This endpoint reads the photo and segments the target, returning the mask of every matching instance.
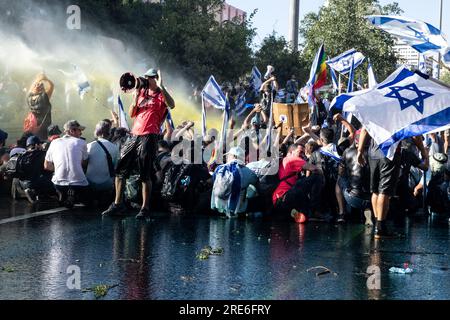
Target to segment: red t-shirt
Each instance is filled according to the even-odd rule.
[[[161,130],[161,126],[165,119],[163,118],[165,117],[167,108],[162,92],[159,90],[150,94],[149,90],[141,89],[137,101],[137,109],[133,126],[131,132],[135,135],[159,134]]]
[[[299,157],[291,156],[286,156],[283,160],[279,168],[279,178],[282,179],[287,176],[291,175],[296,172],[300,172],[306,163],[306,161]],[[278,198],[282,198],[286,192],[290,190],[291,186],[295,184],[297,180],[297,176],[293,176],[285,180],[280,183],[276,189],[273,194],[272,200],[274,205],[275,205]]]

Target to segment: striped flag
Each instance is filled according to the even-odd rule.
[[[368,72],[368,85],[369,89],[373,88],[374,87],[378,84],[376,79],[375,76],[372,65],[369,59]]]
[[[331,77],[333,86],[333,89],[337,92],[339,90],[339,86],[337,76],[335,70],[332,68],[330,68]]]
[[[126,120],[126,114],[124,110],[123,104],[121,100],[120,95],[118,95],[119,116],[119,127],[126,128],[127,130],[131,130],[130,129]]]
[[[354,68],[356,68],[364,61],[365,57],[362,53],[355,50],[355,49],[351,49],[347,51],[336,57],[331,59],[326,62],[331,69],[333,69],[342,74],[346,74],[350,72],[352,60],[354,64]]]

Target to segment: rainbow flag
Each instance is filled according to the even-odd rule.
[[[324,49],[324,45],[322,44],[317,53],[313,62],[310,73],[310,77],[307,85],[311,87],[313,91],[318,89],[325,85],[327,81],[327,70],[326,59]]]

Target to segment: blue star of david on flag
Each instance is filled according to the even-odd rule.
[[[402,111],[407,108],[411,106],[415,107],[417,111],[423,114],[424,108],[424,100],[434,95],[433,94],[420,90],[414,82],[410,84],[405,86],[393,86],[388,88],[392,91],[384,96],[390,98],[398,99]],[[417,95],[417,98],[411,99],[401,96],[400,92],[405,90],[414,91]]]

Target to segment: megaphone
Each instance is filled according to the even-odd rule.
[[[265,78],[266,80],[270,78],[272,74],[275,69],[273,66],[269,65],[267,67],[267,71],[264,76],[264,80]]]

